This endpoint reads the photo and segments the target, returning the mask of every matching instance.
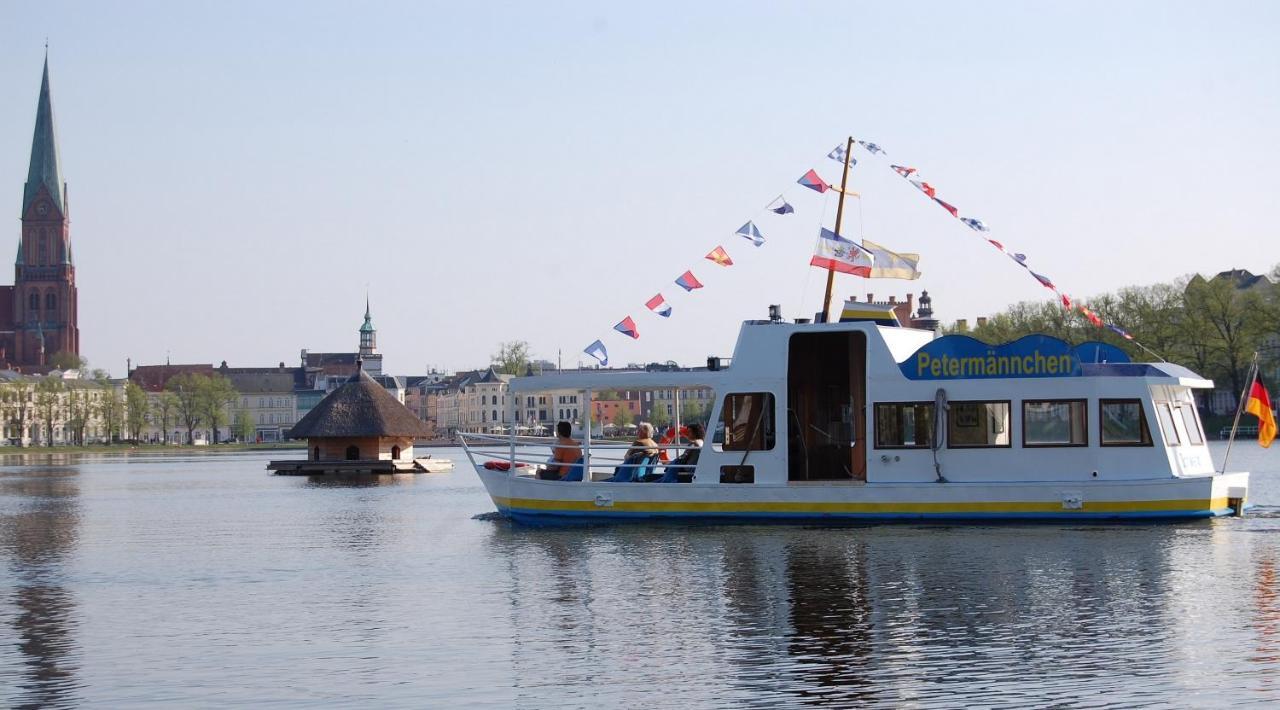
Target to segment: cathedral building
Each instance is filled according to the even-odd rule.
[[[59,353],[78,355],[80,350],[74,263],[69,231],[69,201],[60,163],[50,91],[48,61],[46,56],[38,101],[28,176],[24,187],[20,215],[21,230],[15,261],[14,286],[0,286],[0,368],[12,368],[30,372],[48,370],[54,356]]]

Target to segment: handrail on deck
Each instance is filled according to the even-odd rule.
[[[547,461],[523,461],[516,454],[517,448],[573,448],[566,445],[557,444],[555,437],[518,436],[478,433],[458,432],[464,451],[475,467],[477,455],[494,461],[506,461],[510,467],[510,476],[518,475],[517,467],[525,465],[538,465]],[[584,481],[590,482],[591,463],[600,458],[605,465],[620,465],[625,457],[593,456],[592,450],[616,451],[621,452],[633,448],[633,444],[624,442],[598,443],[586,439],[580,446],[583,451]],[[673,450],[677,455],[686,449],[699,448],[690,443],[680,444],[672,443],[659,443],[659,450]]]

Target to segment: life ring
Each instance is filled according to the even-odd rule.
[[[485,462],[483,465],[484,468],[489,470],[504,471],[509,471],[511,467],[510,463],[505,461],[490,460]]]
[[[676,441],[676,430],[674,426],[669,426],[667,430],[657,443],[662,444],[670,444]],[[659,455],[659,460],[663,463],[668,463],[670,459],[666,449],[661,449]],[[679,435],[687,440],[689,439],[689,433],[686,426],[681,426],[679,430]]]

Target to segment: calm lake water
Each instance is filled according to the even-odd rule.
[[[766,526],[521,528],[487,514],[494,508],[459,450],[439,451],[460,463],[454,473],[361,480],[270,476],[264,454],[87,457],[0,468],[0,704],[13,707],[101,706],[638,707],[919,706],[1216,706],[1280,702],[1280,446],[1266,452],[1248,441],[1232,452],[1232,468],[1252,469],[1254,509],[1249,517],[1170,525],[884,525],[836,528]]]

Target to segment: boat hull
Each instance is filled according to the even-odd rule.
[[[1249,475],[1243,472],[1209,476],[1123,481],[992,483],[873,483],[867,484],[717,485],[542,481],[478,468],[479,475],[500,513],[517,521],[533,524],[676,519],[725,522],[740,521],[830,522],[952,520],[963,521],[1038,521],[1192,519],[1228,515],[1244,504]]]

